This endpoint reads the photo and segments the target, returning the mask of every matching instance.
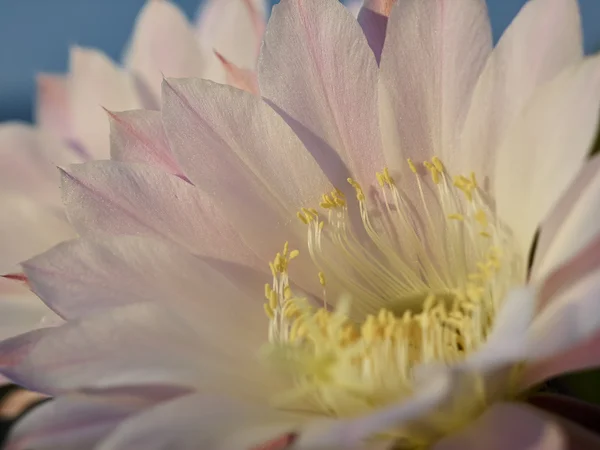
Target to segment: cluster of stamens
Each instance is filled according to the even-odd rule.
[[[296,389],[277,398],[277,402],[284,407],[310,409],[337,416],[353,415],[411,394],[413,370],[421,364],[436,363],[453,364],[478,348],[486,339],[500,303],[520,272],[520,259],[510,234],[495,217],[478,186],[474,174],[450,179],[439,158],[422,163],[432,182],[423,179],[416,165],[408,159],[408,165],[416,180],[412,196],[399,190],[387,167],[375,175],[380,190],[368,198],[357,180],[347,179],[355,194],[363,229],[357,230],[350,217],[347,196],[339,188],[323,195],[318,209],[304,207],[297,216],[308,228],[308,248],[324,292],[321,306],[311,298],[296,296],[289,285],[288,266],[299,251],[290,251],[287,243],[271,264],[273,283],[265,287],[265,311],[270,321],[270,358],[289,370],[296,382]],[[340,299],[333,308],[326,296]],[[420,205],[418,217],[412,212],[416,202]]]

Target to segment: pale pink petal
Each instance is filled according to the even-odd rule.
[[[111,160],[134,163],[146,163],[161,168],[170,173],[182,176],[182,172],[170,148],[164,131],[160,112],[147,110],[130,111],[110,113],[110,130]]]
[[[98,161],[71,167],[63,173],[63,196],[69,219],[80,234],[134,234],[162,238],[179,244],[198,254],[252,265],[256,265],[257,258],[240,237],[236,224],[227,218],[214,200],[191,184],[160,169],[146,165],[120,163],[112,161]]]
[[[73,121],[73,138],[90,154],[93,159],[109,159],[109,123],[107,115],[103,108],[113,111],[119,111],[139,108],[141,104],[133,76],[115,66],[108,57],[101,53],[90,49],[72,48],[70,56],[69,104]]]
[[[178,387],[156,385],[156,386],[132,387],[84,391],[57,398],[37,408],[19,421],[11,432],[10,437],[4,448],[8,450],[43,449],[48,450],[74,450],[91,449],[127,418],[158,404],[182,395],[187,391]]]
[[[207,307],[217,301],[222,303],[212,314],[228,314],[236,310],[243,313],[239,320],[247,320],[248,324],[242,327],[247,340],[255,333],[260,341],[265,335],[267,324],[262,308],[264,283],[267,276],[255,273],[254,278],[236,279],[210,262],[188,253],[185,249],[164,242],[138,236],[114,236],[94,239],[83,239],[66,242],[24,263],[24,269],[32,289],[51,307],[61,315],[70,319],[85,316],[126,304],[150,301],[159,302],[174,308],[179,307],[193,313],[196,308]],[[234,326],[228,323],[219,325],[225,327]],[[238,323],[233,317],[228,322]]]
[[[208,62],[197,42],[193,29],[182,11],[174,4],[169,1],[152,0],[147,2],[137,18],[134,33],[125,55],[124,64],[128,69],[137,74],[157,100],[157,104],[160,104],[161,83],[164,76],[171,77],[202,77],[205,73]]]
[[[60,191],[60,175],[56,165],[70,164],[82,161],[74,151],[66,146],[51,134],[20,123],[5,123],[0,126],[0,190],[26,195],[49,206],[61,206]]]
[[[406,167],[406,158],[410,157],[416,162],[420,162],[437,155],[454,175],[470,170],[458,149],[459,131],[463,124],[474,87],[492,47],[491,33],[485,2],[481,0],[464,2],[429,0],[406,0],[395,3],[389,21],[381,61],[381,89],[380,93],[382,129],[388,165],[395,169]]]
[[[137,448],[148,450],[157,450],[170,448],[180,450],[223,450],[242,449],[247,450],[260,449],[265,442],[281,435],[292,434],[296,425],[293,415],[240,403],[229,398],[210,395],[195,394],[186,396],[157,406],[126,421],[110,436],[98,446],[98,450],[127,450]],[[289,444],[293,443],[294,439],[290,437]]]
[[[317,280],[315,271],[304,249],[306,245],[306,227],[295,217],[299,208],[318,206],[322,194],[331,191],[332,187],[319,167],[292,131],[276,113],[259,98],[243,91],[203,80],[186,79],[165,81],[163,93],[163,121],[170,144],[187,177],[199,188],[213,196],[215,201],[222,205],[223,212],[238,229],[245,242],[265,261],[271,260],[288,239],[292,248],[300,249],[301,256],[293,262],[294,279],[303,265],[309,273],[300,279]]]
[[[346,7],[356,16],[359,23],[376,58],[378,64],[379,64],[386,34],[388,19],[395,0],[367,0],[362,6],[360,0]],[[356,8],[360,8],[355,14],[354,11]]]
[[[4,290],[4,284],[9,282],[6,280],[0,280],[0,341],[20,334],[40,328],[57,324],[61,321],[42,301],[25,286],[17,286],[12,288],[10,293]]]
[[[531,362],[524,376],[523,383],[528,385],[545,380],[560,373],[586,369],[600,365],[600,352],[596,350],[600,333],[600,270],[596,269],[556,295],[539,314],[532,326],[529,348],[529,357]]]
[[[264,403],[274,390],[284,389],[285,385],[260,363],[256,343],[251,336],[236,338],[227,332],[232,330],[230,323],[218,321],[224,313],[214,313],[214,306],[202,308],[207,315],[184,314],[179,308],[172,309],[153,303],[138,303],[112,309],[105,313],[78,320],[72,320],[61,326],[27,333],[0,343],[0,372],[17,383],[35,391],[56,395],[86,387],[103,388],[133,385],[172,384],[212,393],[229,393],[237,398]],[[228,314],[233,317],[237,310],[231,309]]]
[[[532,271],[532,279],[540,278],[547,274],[575,255],[592,242],[600,234],[600,225],[597,219],[600,214],[600,158],[596,157],[592,161],[584,163],[584,167],[574,183],[569,189],[554,209],[548,220],[543,223],[536,249],[536,262]],[[573,157],[571,152],[562,159],[569,159]]]
[[[505,32],[488,60],[475,89],[471,106],[468,113],[462,135],[460,151],[468,170],[474,170],[479,176],[480,182],[487,188],[491,186],[491,180],[485,180],[493,176],[493,165],[498,146],[505,135],[506,131],[537,87],[552,79],[563,69],[581,60],[583,55],[582,38],[577,0],[533,0],[528,2]]]
[[[259,95],[258,79],[256,73],[248,69],[241,68],[232,63],[219,53],[215,51],[215,54],[223,66],[227,74],[227,83],[239,89],[241,89],[256,95]]]
[[[596,135],[600,102],[600,57],[596,56],[565,70],[553,80],[537,90],[511,127],[507,128],[507,135],[496,156],[495,181],[494,185],[497,213],[502,220],[511,227],[524,255],[526,255],[538,226],[556,204],[582,167]],[[571,252],[576,252],[599,228],[580,223],[591,220],[596,223],[595,217],[600,207],[596,193],[600,188],[600,178],[597,187],[592,189],[585,205],[580,204],[573,220],[564,232],[577,232],[580,243]],[[545,255],[556,262],[561,255]],[[596,204],[595,208],[581,212],[581,208],[590,208],[592,204]],[[554,239],[565,239],[564,235]]]
[[[71,113],[69,107],[68,84],[68,78],[62,75],[38,74],[36,79],[37,81],[37,92],[35,116],[35,121],[38,126],[55,134],[55,135],[67,140],[72,138]]]
[[[2,210],[0,217],[0,234],[2,238],[0,242],[0,275],[13,272],[16,265],[28,258],[45,251],[61,241],[73,238],[75,234],[65,217],[61,215],[61,211],[49,206],[33,201],[29,196],[6,193],[0,194],[0,203]]]
[[[275,105],[329,176],[338,189],[344,189],[348,186],[343,164],[365,189],[376,181],[375,173],[384,167],[377,113],[377,86],[378,70],[375,58],[357,21],[338,0],[290,0],[274,6],[261,52],[259,67],[259,83],[262,95]]]
[[[575,425],[566,423],[557,417],[550,416],[529,406],[507,403],[500,403],[487,410],[480,418],[463,430],[454,435],[447,437],[432,447],[432,450],[570,450],[591,450],[597,448],[600,444],[600,439],[591,433]]]
[[[265,20],[268,1],[263,0],[209,0],[200,8],[196,23],[197,37],[201,44],[208,50],[216,50],[238,67],[252,70],[256,69],[256,63],[265,27]]]

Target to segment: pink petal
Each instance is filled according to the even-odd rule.
[[[169,448],[181,450],[208,449],[212,450],[251,449],[269,438],[290,432],[295,425],[292,415],[237,402],[225,397],[217,397],[213,395],[197,394],[186,396],[158,406],[128,420],[99,446],[97,450],[121,450],[137,448],[148,450],[157,450]]]
[[[72,48],[70,58],[69,107],[72,113],[74,138],[89,152],[93,159],[107,159],[109,155],[109,124],[107,115],[103,108],[113,111],[119,111],[139,108],[141,105],[134,78],[129,74],[118,68],[103,54],[91,49]]]
[[[66,164],[81,162],[81,160],[75,152],[67,147],[51,134],[23,124],[7,123],[0,126],[0,190],[26,195],[48,206],[61,206],[59,183],[59,173],[56,166]]]
[[[388,19],[395,0],[367,0],[361,8],[360,2],[357,2],[360,9],[357,15],[358,21],[376,58],[378,64],[379,64],[386,34]],[[349,8],[351,11],[357,5],[351,5]]]
[[[200,8],[196,23],[197,33],[197,38],[206,49],[215,49],[227,59],[237,66],[246,69],[255,70],[260,47],[265,28],[265,20],[268,1],[262,0],[209,0]]]
[[[253,266],[257,264],[257,258],[244,242],[236,228],[208,195],[186,182],[157,168],[146,165],[99,161],[72,167],[63,173],[63,196],[70,222],[82,234],[98,233],[109,234],[134,234],[161,238],[179,244],[198,254],[247,264]]]
[[[556,268],[590,244],[600,231],[596,218],[600,212],[600,157],[594,157],[591,161],[586,162],[571,187],[566,191],[549,216],[542,225],[535,253],[535,262],[532,271],[532,278],[536,279]],[[569,267],[577,268],[571,263]]]
[[[227,81],[230,85],[251,93],[255,95],[259,95],[258,79],[256,73],[247,69],[243,69],[235,65],[229,61],[219,53],[215,51],[215,54],[223,66],[227,74]]]
[[[346,189],[347,169],[365,188],[376,182],[375,173],[384,167],[377,111],[377,63],[362,31],[356,20],[338,0],[291,0],[275,5],[266,33],[259,64],[259,82],[262,95],[275,105],[329,176],[338,189]]]
[[[10,292],[5,287],[8,282],[5,280],[0,280],[0,341],[27,332],[40,328],[57,324],[62,322],[40,299],[27,288],[23,286],[11,287]]]
[[[582,59],[582,40],[578,6],[576,0],[532,0],[527,3],[503,35],[488,61],[477,83],[462,134],[461,151],[469,170],[475,170],[486,187],[492,184],[483,177],[493,177],[493,164],[497,149],[507,130],[536,88],[555,77],[560,71]]]
[[[472,170],[468,162],[463,160],[461,152],[457,151],[459,132],[463,124],[474,87],[492,47],[491,32],[485,2],[481,0],[464,2],[428,0],[405,0],[397,3],[392,9],[387,28],[387,34],[381,60],[381,106],[382,130],[388,165],[395,169],[406,168],[406,158],[410,157],[416,162],[421,162],[435,155],[440,157],[451,173],[458,174]]]
[[[134,163],[144,163],[161,168],[168,172],[179,176],[183,176],[178,164],[170,148],[163,128],[161,115],[158,111],[139,110],[122,112],[109,113],[111,128],[110,132],[111,150],[111,160]]]
[[[170,144],[187,176],[198,188],[211,195],[223,208],[223,213],[237,228],[244,241],[266,262],[281,250],[283,243],[289,240],[291,248],[300,249],[301,257],[294,261],[294,280],[299,272],[303,280],[317,280],[315,271],[306,251],[306,227],[295,217],[299,208],[318,206],[322,194],[332,189],[326,177],[295,135],[277,114],[259,98],[248,93],[229,87],[202,80],[187,79],[165,81],[163,92],[163,121]]]
[[[529,406],[506,403],[500,403],[488,410],[477,420],[466,428],[434,445],[432,450],[553,450],[564,450],[573,449],[584,450],[597,448],[600,443],[598,437],[587,431],[574,425],[565,423],[558,418],[554,418]]]
[[[148,1],[140,13],[136,21],[135,30],[124,59],[125,66],[134,73],[138,74],[155,98],[158,104],[160,103],[161,83],[164,76],[171,77],[204,77],[209,62],[196,41],[194,31],[184,14],[176,5],[168,1]]]
[[[498,216],[511,227],[525,255],[540,223],[551,211],[583,166],[596,134],[600,101],[600,57],[596,56],[565,70],[554,79],[536,91],[511,127],[507,128],[507,135],[496,156],[495,181],[494,188]],[[600,208],[597,195],[591,197],[591,193],[600,191],[600,178],[596,186],[573,214],[573,220],[569,232],[578,234],[581,240],[578,247],[600,230],[597,226],[585,225],[581,222],[595,221],[595,214]],[[593,203],[597,206],[590,211],[581,207],[590,208]],[[573,239],[563,235],[561,239]]]
[[[68,84],[68,78],[63,75],[38,74],[37,79],[37,93],[35,117],[36,124],[45,129],[66,140],[72,138],[72,120],[69,107]]]
[[[57,398],[37,408],[17,423],[5,447],[8,450],[20,450],[36,448],[42,448],[46,450],[72,450],[91,449],[127,418],[185,393],[181,388],[166,386],[143,386],[145,387],[95,390],[77,393]]]

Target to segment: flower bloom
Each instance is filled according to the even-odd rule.
[[[266,30],[258,68],[259,95],[197,78],[164,80],[161,112],[135,111],[112,113],[111,160],[75,165],[62,170],[63,196],[69,220],[80,236],[22,264],[33,290],[68,323],[56,328],[39,330],[3,342],[1,372],[26,386],[58,397],[35,411],[16,428],[9,448],[184,449],[447,449],[566,448],[570,439],[591,440],[583,429],[569,430],[533,409],[512,402],[525,389],[556,374],[598,365],[600,262],[598,158],[584,164],[594,136],[600,101],[600,58],[583,58],[578,8],[574,0],[530,0],[493,50],[484,1],[405,0],[394,5],[367,4],[357,20],[335,0],[284,0],[275,8]],[[145,152],[161,157],[125,161],[119,155]],[[539,235],[531,269],[528,259],[537,230]]]
[[[18,263],[50,248],[63,240],[74,238],[76,234],[66,219],[59,189],[60,180],[56,166],[110,157],[109,122],[106,112],[100,106],[115,111],[146,107],[159,109],[162,76],[196,76],[234,85],[251,90],[255,84],[254,72],[264,25],[264,4],[259,1],[228,0],[207,3],[198,16],[198,24],[193,28],[177,7],[166,1],[149,1],[140,14],[121,69],[100,52],[92,49],[75,48],[71,50],[70,71],[66,76],[43,74],[38,77],[37,128],[15,123],[0,126],[0,194],[3,212],[1,224],[3,238],[0,248],[0,275],[0,293],[3,305],[0,337],[8,337],[57,320],[54,316],[23,283],[24,279]],[[114,158],[126,161],[141,160],[151,162],[159,156],[146,149],[136,154],[125,153]],[[175,161],[171,159],[163,163],[176,167]],[[219,59],[212,49],[218,49]],[[112,116],[113,126],[119,127]]]

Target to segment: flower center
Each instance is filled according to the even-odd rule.
[[[413,371],[419,365],[431,363],[453,364],[478,348],[487,338],[495,316],[508,289],[520,281],[522,261],[510,231],[499,221],[483,191],[478,186],[474,175],[450,178],[440,160],[435,157],[418,168],[410,159],[407,163],[414,178],[402,191],[386,169],[376,174],[379,187],[367,195],[355,180],[347,179],[356,194],[356,202],[351,202],[339,188],[321,198],[320,209],[303,208],[297,216],[308,228],[308,248],[323,289],[323,307],[293,293],[288,280],[288,265],[298,254],[298,250],[290,251],[287,244],[271,264],[273,284],[267,285],[265,311],[270,320],[268,357],[279,369],[288,371],[295,381],[296,388],[275,398],[279,407],[307,410],[335,416],[353,416],[411,395],[413,388]],[[334,308],[330,307],[327,297],[340,298]]]

